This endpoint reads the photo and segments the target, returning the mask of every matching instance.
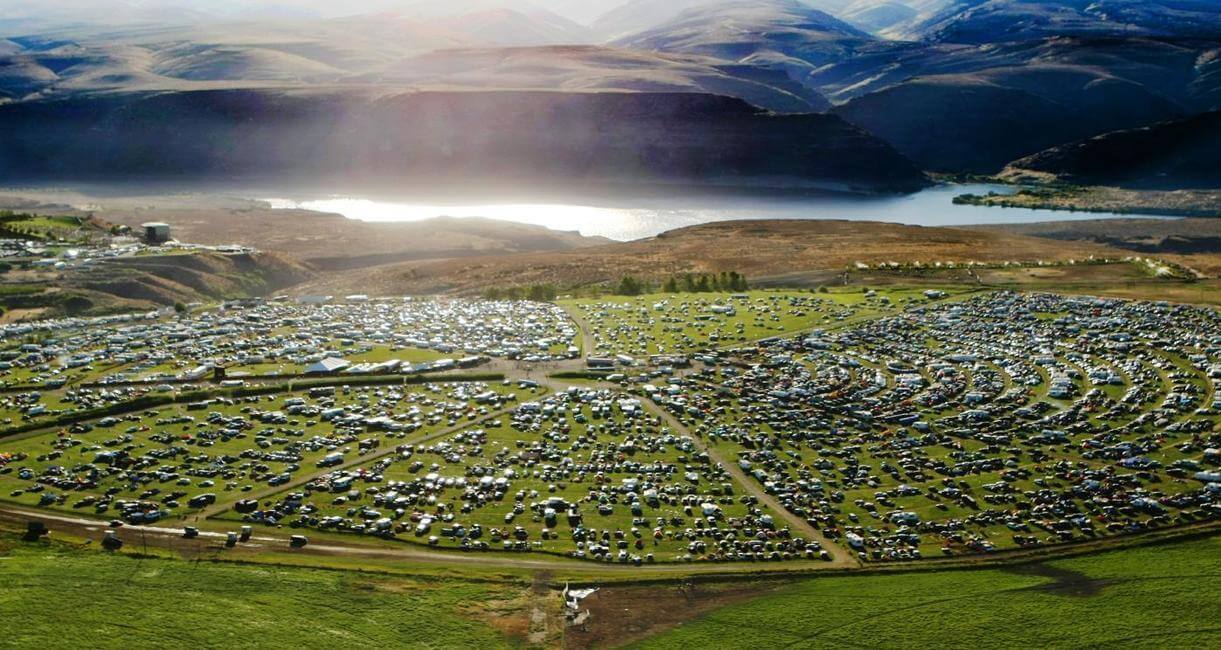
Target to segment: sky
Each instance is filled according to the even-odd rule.
[[[250,16],[301,15],[330,17],[400,10],[408,11],[421,5],[428,5],[461,9],[465,4],[477,9],[479,5],[514,6],[542,6],[572,18],[624,3],[628,0],[350,0],[0,0],[0,20],[49,18],[73,15],[89,20],[108,15],[112,17],[146,15],[161,18],[179,16],[206,15],[230,17]]]

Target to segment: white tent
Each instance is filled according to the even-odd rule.
[[[305,371],[306,374],[328,374],[340,371],[350,366],[350,362],[340,358],[332,357],[327,357],[307,367]]]

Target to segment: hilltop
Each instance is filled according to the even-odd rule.
[[[656,280],[683,273],[742,272],[753,282],[773,276],[806,274],[828,283],[857,262],[872,265],[887,263],[990,262],[1083,259],[1089,256],[1123,255],[1122,251],[1097,244],[1057,241],[1004,233],[947,228],[930,228],[873,222],[821,220],[799,221],[723,221],[670,231],[653,238],[568,251],[415,262],[367,270],[356,274],[333,274],[307,286],[302,290],[338,294],[364,287],[363,292],[473,294],[490,287],[551,283],[565,287],[610,283],[627,274]]]
[[[908,192],[929,184],[919,169],[889,145],[833,114],[777,115],[735,98],[703,93],[555,92],[523,91],[414,92],[218,90],[168,93],[127,93],[0,105],[0,170],[7,178],[105,181],[141,179],[206,182],[324,183],[337,188],[358,183],[396,189],[408,183],[509,181],[524,186],[568,181],[637,182],[751,186],[833,187],[866,192]]]
[[[913,184],[882,182],[867,169],[894,167],[880,158],[840,176],[771,155],[744,165],[742,148],[683,150],[690,137],[669,137],[677,114],[697,132],[757,133],[783,141],[796,137],[825,153],[869,161],[879,140],[919,170],[956,173],[996,173],[1014,160],[1111,132],[1136,129],[1221,109],[1221,35],[1216,4],[1199,0],[752,0],[637,0],[577,7],[561,1],[510,4],[505,0],[470,0],[401,4],[396,11],[352,16],[215,17],[165,14],[111,22],[82,9],[81,16],[41,16],[33,8],[0,26],[0,139],[6,177],[70,182],[108,174],[232,178],[259,172],[307,175],[319,166],[386,171],[385,156],[409,157],[422,137],[424,158],[454,151],[462,164],[443,159],[436,173],[475,178],[505,172],[475,166],[507,151],[492,145],[514,129],[539,150],[511,170],[563,183],[575,172],[660,182],[676,176],[758,187],[763,176],[791,175],[804,183],[838,183],[870,190],[908,191]],[[626,139],[616,132],[613,102],[645,105],[639,139]],[[149,122],[160,146],[152,149],[124,128],[124,114]],[[865,132],[851,141],[809,114],[829,113]],[[716,120],[698,121],[699,105],[724,105],[729,97],[755,110],[725,110]],[[589,160],[552,148],[557,140],[577,138]],[[793,128],[759,116],[798,113],[811,123]],[[437,115],[427,104],[444,96],[448,114],[472,116],[469,122]],[[113,164],[91,169],[79,161],[98,150]],[[95,132],[129,145],[98,149]],[[420,169],[392,166],[396,182]],[[570,122],[548,123],[554,115],[581,120],[578,133]],[[538,119],[497,121],[523,110]],[[149,157],[165,162],[166,169],[139,167]],[[339,128],[355,142],[323,137]],[[433,127],[398,137],[414,123]],[[694,175],[690,159],[708,161]],[[242,130],[231,121],[266,127]],[[590,160],[607,162],[590,171]]]

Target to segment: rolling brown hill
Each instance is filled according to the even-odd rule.
[[[414,222],[388,223],[361,222],[338,215],[302,210],[273,210],[253,207],[253,203],[244,207],[225,207],[163,208],[152,211],[119,207],[106,209],[102,214],[107,221],[136,227],[149,219],[170,223],[175,237],[182,241],[209,245],[240,244],[290,256],[320,271],[361,268],[417,260],[565,250],[601,245],[610,241],[599,237],[585,237],[576,232],[551,230],[540,226],[477,218],[437,218]]]
[[[0,303],[5,321],[32,318],[107,314],[151,310],[179,303],[206,302],[268,295],[317,277],[312,270],[285,256],[272,253],[223,254],[201,251],[192,253],[124,257],[101,261],[91,266],[44,273],[29,271],[18,272],[21,285],[31,290],[4,296]],[[5,273],[6,280],[14,276]]]
[[[832,275],[860,262],[871,265],[885,263],[990,262],[1082,259],[1091,255],[1120,257],[1131,253],[1089,242],[1064,242],[999,232],[944,228],[929,228],[886,223],[830,220],[790,221],[724,221],[666,232],[654,238],[569,251],[413,262],[348,273],[332,274],[299,288],[300,292],[393,294],[416,293],[474,294],[487,288],[547,283],[567,288],[614,282],[626,273],[656,280],[685,272],[739,271],[752,280],[803,273]]]

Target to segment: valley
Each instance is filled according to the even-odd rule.
[[[1221,477],[1221,3],[1199,0],[0,0],[0,576],[0,647],[533,648],[843,648],[1216,647]]]

